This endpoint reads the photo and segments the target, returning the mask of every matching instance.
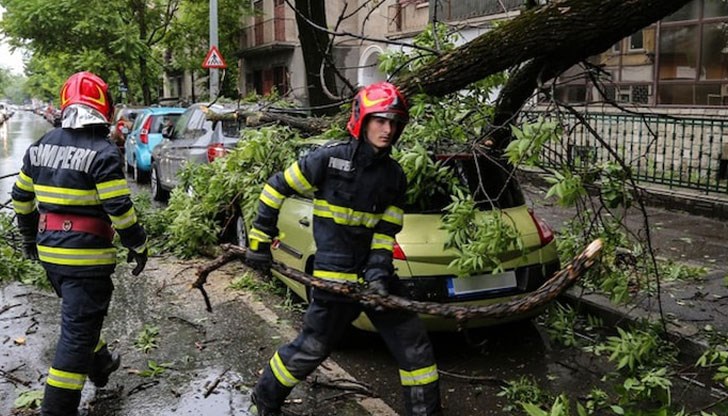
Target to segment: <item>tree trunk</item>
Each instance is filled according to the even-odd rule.
[[[296,19],[301,47],[306,71],[307,89],[310,106],[314,115],[333,114],[339,110],[335,107],[328,107],[334,100],[324,93],[324,87],[330,91],[335,91],[335,75],[330,64],[332,59],[329,47],[330,40],[328,34],[315,28],[306,21],[307,19],[321,27],[327,27],[324,0],[296,0],[295,5],[297,10]]]
[[[533,59],[541,59],[545,62],[564,63],[575,63],[606,50],[618,41],[646,26],[676,11],[692,0],[565,0],[552,2],[539,8],[525,11],[511,21],[482,35],[470,42],[444,55],[436,61],[405,77],[396,81],[406,96],[420,92],[433,96],[441,96],[461,89],[476,81]]]

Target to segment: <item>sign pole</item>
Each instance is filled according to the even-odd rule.
[[[210,0],[209,25],[210,48],[217,48],[218,42],[218,13],[217,0]],[[209,68],[210,81],[209,88],[211,101],[215,99],[218,95],[219,89],[219,72],[217,68]]]

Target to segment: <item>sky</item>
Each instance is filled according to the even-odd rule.
[[[23,70],[23,64],[21,51],[17,50],[13,53],[11,53],[10,48],[1,38],[3,34],[0,32],[0,65],[9,69],[16,74],[22,74]],[[0,6],[0,19],[2,19],[2,15],[4,10]]]

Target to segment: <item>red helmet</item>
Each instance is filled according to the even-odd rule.
[[[65,110],[69,105],[76,104],[84,105],[96,111],[105,118],[108,123],[111,120],[113,111],[113,103],[110,95],[108,91],[108,86],[103,79],[92,73],[84,71],[71,75],[64,84],[61,90],[60,96],[61,104],[61,111]]]
[[[362,126],[365,122],[368,116],[375,115],[398,121],[398,129],[393,138],[393,143],[398,139],[409,119],[408,106],[406,99],[398,89],[392,84],[388,82],[379,82],[360,89],[353,101],[351,117],[347,124],[347,129],[355,139],[359,139],[362,132]]]

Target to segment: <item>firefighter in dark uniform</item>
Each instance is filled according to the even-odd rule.
[[[408,108],[404,97],[393,84],[380,82],[361,89],[353,101],[352,112],[347,128],[351,135],[348,141],[334,142],[313,151],[270,179],[260,195],[257,217],[249,234],[249,247],[245,262],[262,271],[271,265],[271,244],[278,235],[277,222],[279,210],[285,198],[294,194],[314,194],[313,232],[317,250],[314,262],[313,277],[339,282],[364,282],[370,289],[384,296],[396,287],[392,258],[395,236],[402,228],[406,178],[399,164],[390,157],[391,146],[397,141],[408,120]],[[312,301],[304,317],[304,328],[294,341],[279,348],[270,360],[254,389],[251,398],[260,416],[277,415],[285,399],[297,383],[306,378],[330,353],[352,322],[363,310],[378,330],[398,364],[407,414],[412,416],[441,415],[438,375],[432,347],[422,323],[416,313],[368,308],[344,296],[314,289]]]
[[[120,366],[119,354],[110,352],[100,335],[113,290],[111,277],[116,265],[116,250],[111,241],[117,232],[122,244],[129,249],[128,261],[136,261],[135,274],[139,274],[145,266],[147,258],[147,237],[136,216],[122,168],[122,159],[117,147],[107,139],[109,122],[113,108],[107,85],[100,77],[88,72],[79,72],[69,77],[61,89],[62,127],[53,129],[30,146],[23,159],[23,165],[12,191],[13,204],[24,241],[24,252],[27,257],[39,259],[55,291],[61,298],[61,333],[47,378],[41,414],[65,416],[77,414],[83,386],[87,377],[98,388],[107,384],[109,375]]]

